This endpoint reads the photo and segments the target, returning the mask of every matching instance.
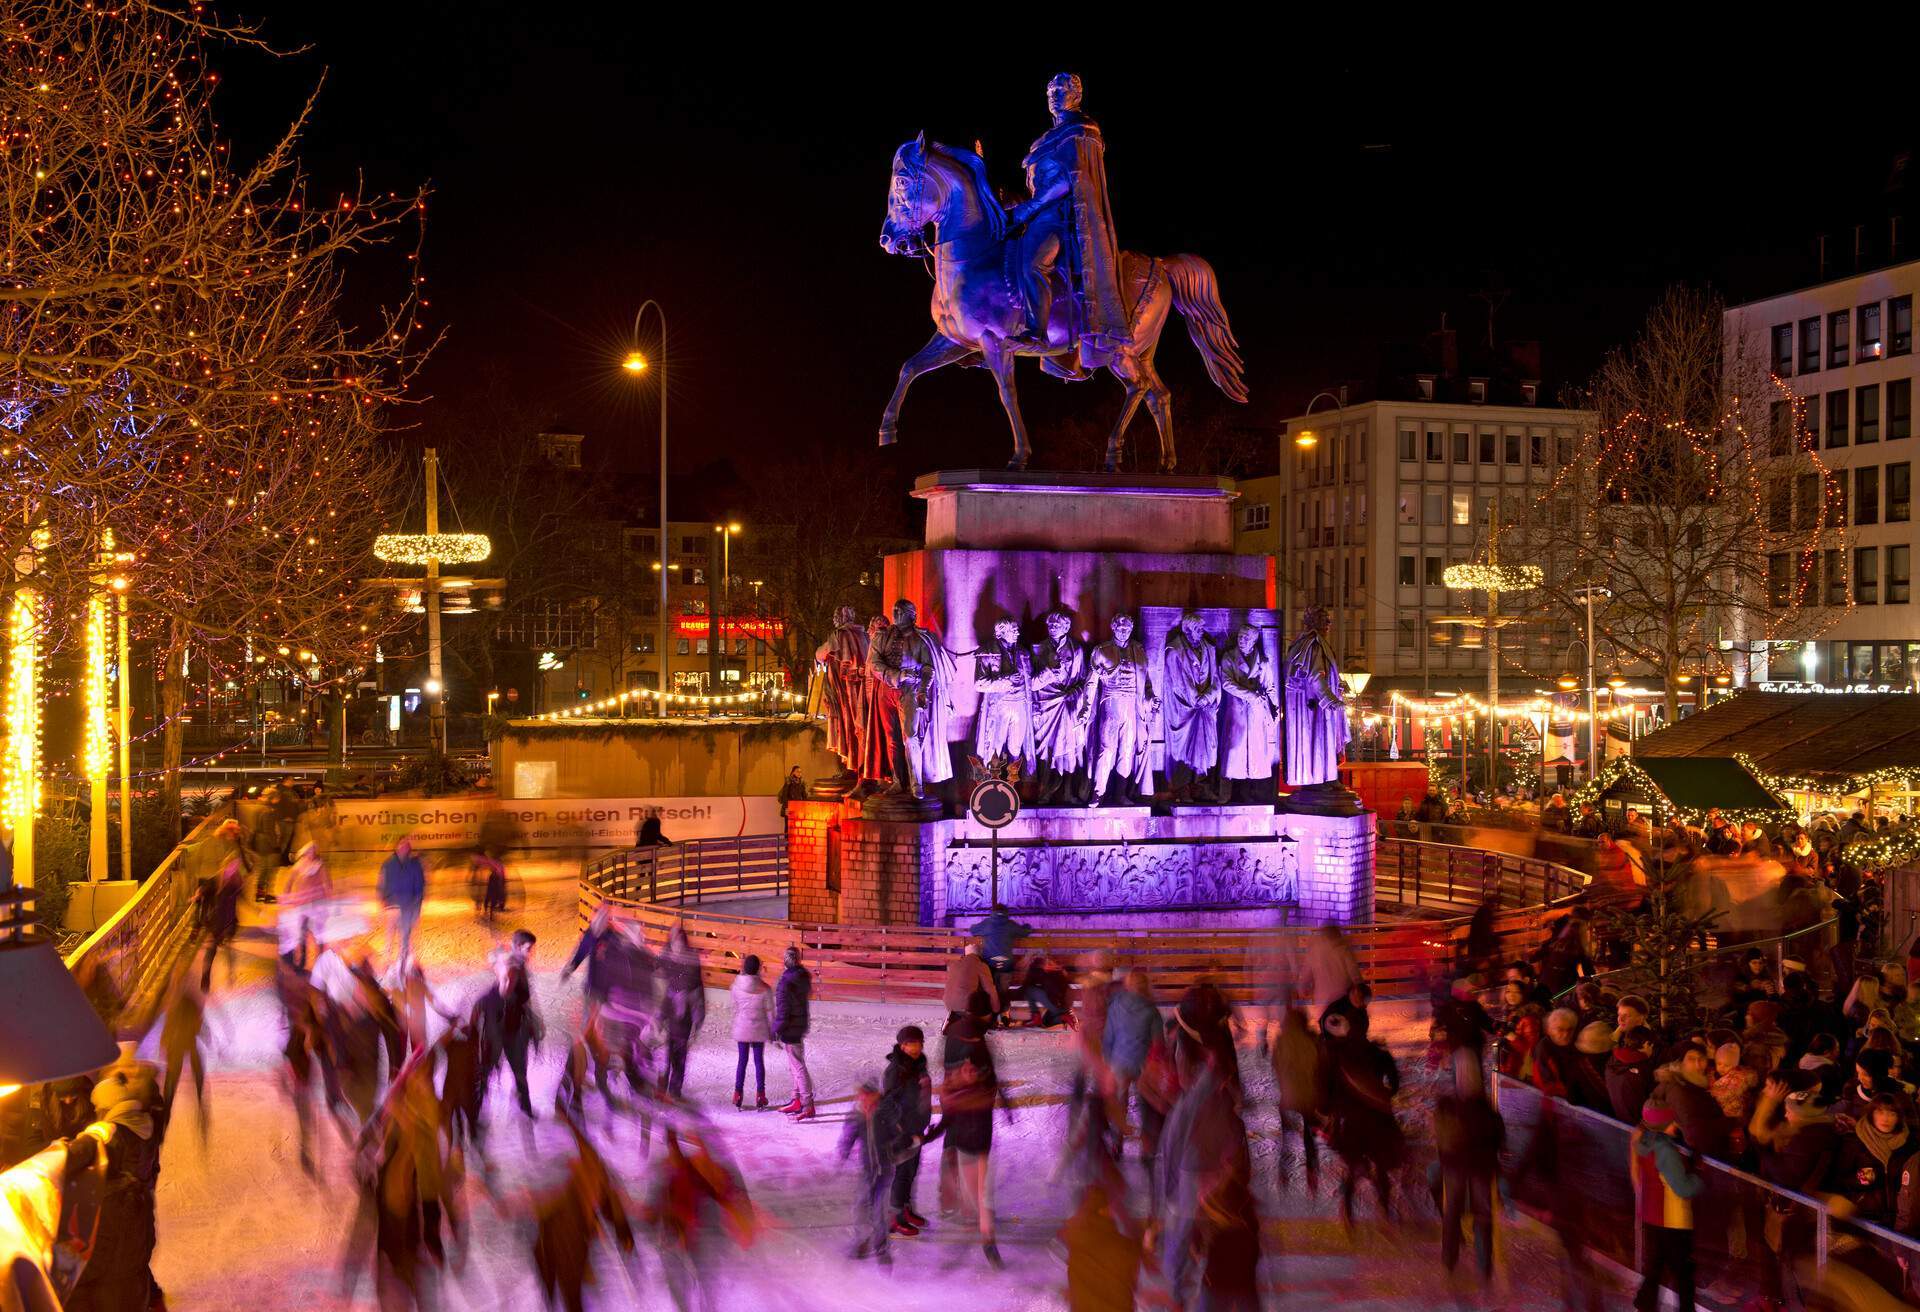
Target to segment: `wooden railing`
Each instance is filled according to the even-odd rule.
[[[941,928],[794,923],[683,909],[679,899],[726,895],[730,877],[707,861],[689,895],[684,873],[669,880],[664,863],[628,852],[595,861],[581,882],[580,914],[583,925],[603,902],[640,927],[651,947],[662,948],[674,924],[684,927],[710,985],[726,986],[746,954],[758,955],[770,968],[787,946],[800,946],[820,997],[915,1001],[939,998],[946,969],[967,942],[968,927]],[[1021,956],[1046,951],[1067,964],[1096,949],[1111,952],[1117,965],[1148,970],[1162,998],[1171,1000],[1205,975],[1236,1001],[1265,1000],[1287,979],[1299,980],[1317,931],[1303,926],[1261,928],[1043,930],[1019,941]],[[1447,889],[1451,859],[1454,891],[1450,898],[1423,891],[1420,906],[1476,908],[1485,893],[1495,892],[1509,909],[1495,914],[1492,929],[1507,956],[1527,952],[1545,938],[1541,903],[1553,903],[1585,886],[1585,875],[1531,859],[1390,839],[1392,869],[1406,872],[1409,902],[1417,886]],[[1383,997],[1418,996],[1450,967],[1467,932],[1468,916],[1350,926],[1346,939],[1370,985]],[[1376,891],[1383,900],[1398,900],[1385,875],[1377,875]],[[757,887],[743,871],[739,887],[749,892]]]
[[[207,816],[167,856],[130,899],[65,957],[66,964],[110,1025],[135,1023],[151,1014],[180,955],[191,946],[191,901],[200,878],[216,873],[220,856],[214,832],[229,815],[224,807]]]
[[[1588,877],[1572,868],[1536,858],[1460,846],[1398,838],[1380,839],[1376,847],[1375,900],[1396,903],[1405,907],[1472,908],[1494,895],[1500,907],[1551,904],[1577,894],[1587,886]]]
[[[678,843],[625,849],[608,854],[590,863],[582,880],[617,900],[653,904],[696,905],[709,901],[778,895],[787,891],[786,835],[775,834],[692,840]]]

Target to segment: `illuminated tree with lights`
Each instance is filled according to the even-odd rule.
[[[10,7],[0,38],[0,357],[7,375],[0,383],[0,541],[12,561],[38,536],[30,573],[10,580],[41,597],[41,653],[69,644],[107,532],[136,557],[128,567],[141,637],[155,647],[165,679],[167,793],[177,801],[182,683],[179,663],[190,645],[235,669],[265,648],[327,653],[306,672],[344,671],[370,642],[354,571],[390,502],[392,463],[383,455],[378,428],[420,357],[418,248],[406,255],[409,284],[396,305],[356,332],[339,312],[344,259],[419,226],[425,210],[421,195],[315,195],[294,154],[306,110],[256,163],[237,164],[214,118],[207,50],[262,43],[251,29],[217,26],[196,5],[176,12],[139,2],[112,9],[47,0]]]
[[[1804,636],[1831,622],[1831,612],[1818,611],[1822,552],[1845,554],[1845,491],[1804,438],[1804,406],[1748,341],[1725,339],[1721,301],[1706,293],[1674,287],[1653,307],[1637,340],[1609,355],[1582,398],[1595,420],[1515,538],[1515,551],[1547,566],[1542,599],[1571,618],[1585,619],[1581,588],[1591,583],[1611,590],[1597,627],[1626,661],[1648,667],[1664,687],[1668,718],[1676,717],[1681,673],[1724,641]]]

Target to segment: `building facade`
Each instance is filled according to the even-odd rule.
[[[1490,524],[1524,528],[1558,473],[1575,459],[1589,413],[1533,404],[1496,404],[1416,398],[1330,407],[1288,421],[1280,439],[1284,517],[1280,535],[1280,589],[1290,628],[1308,605],[1327,607],[1334,621],[1332,636],[1343,669],[1370,674],[1365,701],[1381,706],[1392,692],[1484,690],[1488,656],[1481,630],[1442,621],[1484,613],[1485,595],[1447,589],[1442,578],[1447,565],[1486,560]],[[1554,677],[1575,634],[1569,620],[1535,614],[1502,631],[1502,674]]]
[[[1874,686],[1909,688],[1920,684],[1920,612],[1915,609],[1913,502],[1914,298],[1920,287],[1920,262],[1905,262],[1732,307],[1725,314],[1725,341],[1764,351],[1773,374],[1792,389],[1794,401],[1774,402],[1774,441],[1784,442],[1799,409],[1799,439],[1831,471],[1824,491],[1827,519],[1844,516],[1846,545],[1823,550],[1818,561],[1799,562],[1784,554],[1769,560],[1769,606],[1808,607],[1818,612],[1787,626],[1809,635],[1798,640],[1746,640],[1746,676],[1749,683],[1804,683],[1829,687]],[[1769,513],[1784,518],[1809,516],[1821,489],[1814,485],[1777,498]]]

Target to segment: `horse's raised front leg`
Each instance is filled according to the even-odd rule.
[[[899,371],[896,387],[883,413],[878,442],[881,447],[896,443],[898,415],[909,387],[914,379],[922,374],[962,360],[973,353],[973,348],[952,340],[937,332],[929,343],[904,363]]]
[[[1001,338],[986,335],[982,341],[980,349],[988,367],[993,373],[1004,409],[1008,417],[1014,440],[1014,454],[1008,465],[1011,470],[1025,470],[1031,454],[1031,449],[1018,403],[1014,375],[1015,355]]]

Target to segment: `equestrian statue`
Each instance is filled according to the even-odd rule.
[[[933,259],[932,340],[903,364],[880,425],[880,446],[896,442],[899,412],[910,383],[921,374],[952,364],[983,366],[992,373],[1013,432],[1014,452],[1009,469],[1025,469],[1032,452],[1015,391],[1014,363],[1019,356],[1039,356],[1043,372],[1078,382],[1103,366],[1123,384],[1126,396],[1105,450],[1105,470],[1117,469],[1126,429],[1144,399],[1158,431],[1163,472],[1177,465],[1170,392],[1153,365],[1169,308],[1179,309],[1211,380],[1230,400],[1247,401],[1242,363],[1211,265],[1197,255],[1148,256],[1118,249],[1107,197],[1102,133],[1081,110],[1081,79],[1060,73],[1047,86],[1053,126],[1034,143],[1024,161],[1030,197],[1007,211],[989,185],[981,152],[928,141],[924,132],[895,152],[881,246],[885,252]]]

